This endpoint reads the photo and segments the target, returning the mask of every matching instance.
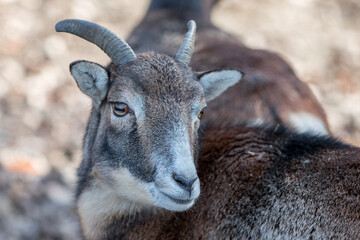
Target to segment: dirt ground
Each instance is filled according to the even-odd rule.
[[[73,204],[73,191],[76,181],[75,172],[81,158],[81,144],[87,118],[90,108],[91,101],[79,91],[69,73],[68,66],[73,60],[84,59],[97,62],[104,65],[110,60],[98,48],[82,40],[69,35],[55,33],[54,26],[57,21],[66,18],[81,18],[96,22],[109,28],[124,38],[141,19],[148,5],[148,0],[133,1],[127,0],[0,0],[0,202],[0,239],[79,239],[78,225]],[[254,1],[222,0],[213,11],[213,20],[216,25],[235,35],[250,47],[267,49],[277,52],[291,64],[301,79],[309,84],[326,111],[334,136],[360,147],[360,53],[360,0],[258,0]]]

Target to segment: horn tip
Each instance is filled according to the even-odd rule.
[[[60,21],[55,24],[55,28],[56,32],[61,32],[62,31],[62,27],[63,23],[64,20]]]
[[[60,21],[55,24],[55,28],[56,32],[66,32],[69,27],[70,26],[77,23],[86,23],[86,21],[78,19],[64,19]]]
[[[56,23],[55,28],[56,32],[64,32],[65,30],[65,26],[67,26],[71,21],[71,19],[65,19],[63,20],[62,20]]]
[[[188,28],[188,29],[192,29],[195,28],[196,30],[196,22],[193,20],[189,20],[187,24]]]

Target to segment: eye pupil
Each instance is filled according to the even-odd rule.
[[[124,116],[129,112],[129,108],[127,104],[123,103],[114,103],[116,104],[112,104],[112,108],[115,115],[120,117]]]
[[[201,119],[202,118],[204,114],[204,110],[200,110],[202,111],[198,114],[198,118]]]

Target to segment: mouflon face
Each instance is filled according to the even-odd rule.
[[[200,123],[199,116],[206,106],[204,94],[200,83],[194,79],[194,74],[188,69],[180,66],[172,59],[166,56],[152,53],[139,56],[133,64],[119,68],[110,65],[110,83],[106,99],[100,107],[101,118],[99,127],[101,130],[95,143],[98,147],[94,155],[96,163],[94,166],[100,175],[105,176],[109,183],[116,183],[114,191],[122,182],[117,182],[117,175],[125,169],[130,173],[127,180],[120,179],[124,182],[137,182],[138,189],[134,188],[129,191],[141,191],[145,197],[139,200],[141,201],[171,210],[180,211],[189,208],[200,194],[200,186],[195,167],[194,160],[198,153],[197,134]]]

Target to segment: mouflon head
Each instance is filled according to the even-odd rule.
[[[127,201],[139,206],[149,207],[154,206],[173,211],[182,211],[191,207],[200,194],[200,183],[197,174],[195,161],[198,156],[198,133],[201,118],[206,107],[207,102],[215,98],[242,78],[243,73],[235,69],[211,71],[202,74],[194,73],[188,65],[194,48],[196,26],[194,21],[189,21],[189,30],[175,58],[169,56],[152,52],[135,54],[127,43],[105,28],[90,22],[72,19],[59,22],[56,26],[56,31],[72,33],[97,45],[111,58],[112,62],[107,68],[89,61],[76,61],[70,65],[70,70],[80,89],[93,100],[93,111],[84,141],[84,159],[79,171],[79,176],[84,178],[79,195],[90,188],[105,189],[121,201]]]

